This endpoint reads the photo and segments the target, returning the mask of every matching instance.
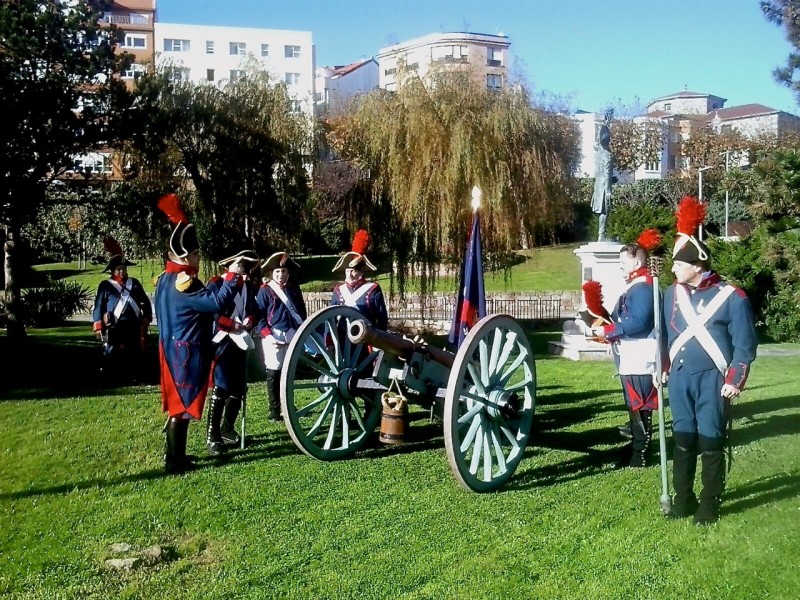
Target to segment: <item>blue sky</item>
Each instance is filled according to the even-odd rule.
[[[515,68],[537,92],[567,99],[571,107],[597,111],[610,104],[646,104],[651,99],[685,89],[727,97],[727,107],[754,102],[798,114],[800,109],[791,92],[773,81],[771,71],[784,63],[790,49],[782,30],[763,18],[756,0],[285,0],[157,0],[158,17],[161,22],[253,27],[312,31],[318,66],[344,64],[377,54],[379,48],[433,32],[466,31],[509,35]]]

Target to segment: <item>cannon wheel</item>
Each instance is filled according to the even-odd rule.
[[[508,315],[490,315],[480,320],[468,334],[457,354],[449,377],[444,408],[444,438],[448,460],[455,477],[463,487],[476,492],[486,492],[495,490],[510,478],[522,458],[527,444],[535,406],[536,384],[535,362],[527,337],[518,322]]]
[[[364,445],[375,428],[381,416],[380,402],[375,400],[376,392],[353,393],[349,385],[352,378],[371,376],[371,367],[378,353],[361,344],[352,344],[346,334],[350,321],[364,318],[356,309],[343,306],[322,308],[300,326],[288,347],[281,375],[281,404],[285,424],[293,441],[305,454],[323,460],[333,460],[351,455]]]

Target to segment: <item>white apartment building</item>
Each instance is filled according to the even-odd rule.
[[[171,67],[174,79],[209,83],[219,85],[243,76],[246,62],[254,60],[277,79],[286,83],[290,93],[297,103],[297,108],[312,117],[315,79],[315,49],[313,45],[311,32],[299,31],[165,23],[155,22],[155,39],[156,61],[158,65]]]
[[[398,68],[406,68],[424,78],[434,64],[454,67],[465,66],[475,69],[478,76],[485,80],[487,87],[498,90],[508,84],[509,49],[510,43],[507,36],[464,32],[431,34],[381,49],[378,54],[378,60],[381,89],[396,90],[399,83],[398,76]]]
[[[355,95],[368,92],[378,88],[379,84],[379,70],[378,63],[372,58],[360,60],[343,66],[319,67],[316,71],[315,94],[315,102],[318,114],[327,110],[335,111]]]

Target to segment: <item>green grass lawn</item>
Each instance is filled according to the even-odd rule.
[[[256,369],[251,380],[249,446],[218,467],[204,457],[203,424],[190,428],[190,450],[200,456],[203,468],[181,477],[161,474],[162,424],[158,387],[101,388],[95,376],[97,349],[84,327],[31,331],[28,349],[13,349],[0,337],[5,372],[0,393],[0,595],[11,598],[620,598],[797,598],[800,576],[791,565],[800,553],[800,395],[800,359],[777,345],[755,363],[749,389],[735,408],[734,462],[720,524],[698,529],[689,522],[667,522],[659,512],[659,468],[613,470],[620,442],[614,427],[623,421],[619,385],[610,363],[575,363],[544,355],[545,343],[557,334],[535,332],[530,335],[538,356],[538,402],[531,445],[511,482],[499,493],[478,496],[461,489],[449,471],[440,427],[415,411],[408,444],[398,447],[373,446],[348,460],[326,464],[304,456],[294,447],[283,427],[266,421],[264,388]],[[124,573],[110,572],[103,566],[114,542],[127,542],[136,550],[160,543],[166,550],[166,562]]]
[[[537,291],[576,290],[580,288],[580,262],[573,252],[576,246],[546,247],[520,253],[524,260],[511,268],[508,274],[504,272],[486,272],[485,277],[486,292],[514,292]],[[85,270],[78,269],[78,262],[66,263],[55,263],[35,266],[30,281],[23,282],[26,287],[43,282],[43,275],[48,274],[56,279],[67,278],[78,281],[94,291],[102,280],[108,278],[108,273],[101,273],[105,265],[91,265]],[[334,256],[299,257],[301,286],[305,291],[331,289],[334,283],[341,280],[340,276],[331,272],[338,258]],[[135,266],[129,267],[129,275],[139,279],[148,293],[153,293],[156,278],[164,268],[160,260],[149,259],[137,262]],[[456,290],[455,276],[443,276],[437,279],[435,291],[452,292]],[[391,275],[386,271],[379,271],[376,278],[388,293]],[[410,280],[408,291],[418,291],[418,285]],[[200,276],[206,278],[211,275],[205,268]]]

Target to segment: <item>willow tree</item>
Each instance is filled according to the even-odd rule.
[[[384,239],[400,267],[401,289],[403,272],[410,263],[418,265],[423,289],[434,279],[437,265],[448,256],[461,253],[471,214],[470,192],[474,185],[482,190],[482,236],[489,260],[530,244],[573,218],[570,196],[571,175],[578,160],[578,131],[567,119],[533,108],[527,91],[520,85],[498,91],[487,89],[484,81],[465,71],[444,71],[433,74],[425,83],[415,76],[407,76],[397,92],[378,90],[360,98],[348,113],[331,120],[329,140],[341,157],[370,172],[374,202],[388,200],[394,225],[375,232],[375,237]]]

